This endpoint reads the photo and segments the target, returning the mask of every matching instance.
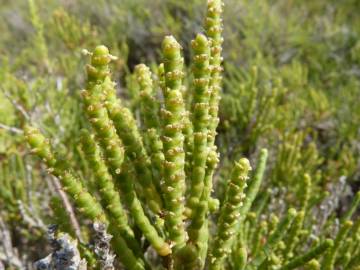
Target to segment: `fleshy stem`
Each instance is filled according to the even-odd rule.
[[[87,91],[84,99],[87,106],[92,108],[87,110],[91,122],[98,135],[97,138],[103,150],[108,162],[108,166],[114,178],[121,188],[124,195],[124,200],[134,218],[135,222],[158,253],[163,256],[168,255],[171,251],[170,247],[163,241],[149,221],[134,190],[134,179],[127,177],[128,173],[121,173],[121,167],[128,168],[129,165],[122,166],[124,159],[122,144],[116,133],[113,123],[109,118],[107,109],[102,104],[107,98],[107,104],[108,110],[113,109],[115,115],[117,108],[113,88],[114,86],[109,77],[110,74],[108,64],[112,58],[108,50],[105,46],[98,46],[92,55],[92,65],[88,67],[88,88],[92,90],[90,93]],[[114,108],[109,106],[116,106]]]
[[[103,92],[102,85],[105,79],[110,73],[108,65],[112,58],[109,53],[108,49],[104,46],[97,46],[94,51],[91,58],[91,65],[87,66],[88,79],[87,84],[87,90],[83,90],[82,92],[85,108],[85,112],[95,132],[96,138],[103,152],[107,166],[113,176],[119,175],[124,157],[124,151],[122,143],[118,137],[112,122],[109,118],[106,108],[102,104],[105,98]]]
[[[92,220],[98,220],[102,222],[106,222],[106,219],[101,207],[97,202],[92,195],[87,192],[81,183],[81,181],[74,176],[68,169],[63,169],[63,164],[57,160],[51,148],[48,140],[42,135],[38,129],[29,126],[25,128],[25,134],[27,141],[31,148],[33,153],[34,153],[46,163],[48,170],[48,172],[57,177],[60,181],[62,185],[64,190],[74,201],[78,209],[88,218]]]
[[[163,174],[163,166],[165,158],[164,156],[163,149],[163,144],[157,131],[153,128],[147,130],[146,136],[148,141],[150,157],[151,158],[151,162],[154,172],[154,184],[156,184],[158,189],[161,190],[161,186]],[[158,181],[155,180],[157,179]]]
[[[261,252],[257,255],[251,263],[251,265],[255,267],[255,268],[258,267],[263,264],[267,257],[271,255],[271,251],[276,244],[282,239],[288,230],[297,214],[296,210],[294,208],[290,208],[287,213],[285,217],[279,222],[274,230],[269,237]]]
[[[62,168],[64,166],[58,161],[57,161],[50,147],[49,142],[36,128],[31,127],[27,127],[25,131],[26,137],[28,142],[31,147],[33,152],[37,154],[46,164],[50,173],[59,178],[64,190],[70,197],[74,199],[75,204],[79,210],[86,217],[90,219],[94,222],[101,222],[107,224],[109,224],[101,207],[92,195],[88,193],[82,185],[80,180],[75,177],[72,173]],[[132,270],[144,270],[144,262],[139,258],[135,256],[122,237],[116,233],[112,228],[109,228],[111,234],[115,232],[113,242],[114,249],[122,262],[126,267]]]
[[[266,166],[267,159],[268,155],[268,153],[267,149],[262,149],[260,153],[259,160],[258,162],[254,173],[246,191],[246,197],[243,204],[240,209],[240,222],[238,223],[236,231],[238,235],[238,238],[240,238],[240,233],[243,229],[241,227],[242,223],[243,225],[244,220],[248,213],[259,191],[263,178]]]
[[[87,160],[96,177],[95,182],[101,198],[100,202],[110,221],[116,229],[116,233],[120,233],[130,248],[137,254],[142,254],[141,250],[134,236],[134,233],[128,224],[128,219],[126,213],[121,204],[119,193],[115,189],[112,178],[101,156],[100,150],[95,141],[93,136],[89,134],[86,130],[82,130],[82,146]]]
[[[319,256],[334,245],[334,243],[332,239],[326,239],[324,242],[313,248],[304,254],[295,258],[285,265],[278,269],[279,270],[289,270],[296,269],[304,265],[311,260]]]
[[[210,63],[211,69],[211,79],[209,84],[211,92],[210,103],[210,110],[209,112],[211,117],[210,126],[210,135],[211,137],[210,144],[215,137],[217,125],[218,125],[218,106],[219,104],[221,84],[222,78],[221,74],[222,70],[222,55],[221,57],[223,39],[222,34],[222,21],[221,17],[223,9],[223,2],[220,0],[208,0],[207,15],[205,21],[205,26],[206,34],[209,39],[210,43],[211,53]]]
[[[219,95],[221,84],[222,59],[221,54],[222,49],[221,45],[223,41],[222,35],[222,22],[221,17],[223,4],[221,0],[208,0],[207,15],[205,22],[206,35],[208,38],[210,46],[210,57],[209,62],[211,73],[208,88],[210,92],[209,104],[209,108],[208,112],[209,116],[209,120],[207,140],[208,150],[208,155],[204,180],[204,190],[201,201],[210,203],[211,197],[213,175],[218,163],[218,157],[217,150],[215,145],[216,129],[219,122],[218,111],[220,95]],[[201,229],[202,238],[205,240],[201,256],[204,258],[207,248],[207,241],[205,241],[208,237],[208,225],[203,225]],[[207,208],[204,214],[206,216],[210,208]],[[191,213],[186,216],[192,215]]]
[[[144,262],[140,257],[135,255],[132,251],[127,245],[124,239],[117,233],[117,229],[116,227],[114,228],[115,225],[110,223],[109,226],[109,231],[112,236],[113,234],[112,242],[111,242],[113,249],[121,262],[125,265],[124,266],[130,270],[143,270],[148,269]]]
[[[160,214],[162,210],[162,200],[153,182],[150,159],[147,155],[143,142],[143,140],[138,129],[136,122],[130,110],[122,105],[120,101],[116,96],[116,92],[114,86],[115,85],[108,76],[104,82],[104,93],[106,97],[105,105],[116,130],[117,133],[121,139],[125,147],[125,151],[126,155],[133,163],[139,184],[140,184],[146,200],[150,209],[156,214]]]
[[[207,243],[208,239],[207,232],[208,228],[204,225],[209,206],[209,199],[211,190],[208,190],[204,185],[206,166],[208,155],[207,139],[208,123],[209,118],[208,113],[210,93],[208,87],[210,71],[209,66],[209,57],[210,52],[207,38],[203,35],[199,34],[192,43],[194,53],[192,70],[194,75],[193,87],[194,91],[193,96],[193,112],[192,117],[194,142],[193,144],[192,167],[189,196],[187,203],[186,216],[192,216],[191,224],[188,229],[189,238],[190,242],[189,245],[194,245],[194,250],[197,248],[201,258],[193,257],[197,261],[191,262],[203,265],[207,248]],[[211,164],[215,164],[218,161],[215,159]]]
[[[260,224],[259,228],[256,230],[252,240],[252,243],[251,256],[254,257],[258,254],[259,250],[261,250],[261,244],[262,246],[261,240],[263,236],[266,232],[267,227],[267,223],[266,221],[262,221]],[[240,244],[243,248],[244,244],[240,242],[239,244]]]
[[[83,91],[84,102],[86,107],[85,110],[92,126],[96,133],[96,137],[104,153],[106,163],[113,177],[118,178],[121,171],[122,164],[124,159],[124,150],[121,141],[117,135],[113,124],[108,115],[107,109],[103,105],[105,98],[103,86],[105,80],[110,74],[108,63],[114,58],[109,53],[108,49],[104,46],[97,46],[94,51],[91,58],[91,65],[87,65],[88,79],[87,90]],[[120,248],[124,250],[122,241],[118,241],[114,238],[116,250]],[[113,229],[111,225],[109,229]],[[128,259],[126,255],[124,259]]]
[[[145,130],[153,128],[158,130],[160,126],[160,121],[158,116],[159,110],[159,104],[155,97],[153,81],[152,81],[150,68],[143,64],[138,64],[140,65],[135,66],[134,72],[135,72],[136,79],[139,85],[140,89],[141,110],[142,120]]]
[[[218,113],[222,76],[221,77],[222,67],[222,58],[221,54],[222,50],[222,44],[223,40],[222,35],[222,21],[221,17],[223,8],[223,2],[220,0],[208,0],[207,14],[205,21],[205,26],[206,34],[209,40],[210,44],[210,54],[211,56],[210,61],[211,75],[209,83],[209,89],[211,92],[209,103],[209,120],[208,143],[209,151],[213,151],[216,152],[215,140],[216,134],[216,129],[219,122]],[[205,179],[208,181],[212,181],[212,179]],[[208,175],[212,175],[209,172]]]
[[[235,231],[239,218],[239,210],[245,196],[243,191],[246,186],[246,181],[248,177],[248,173],[251,169],[248,159],[242,158],[236,163],[232,172],[226,195],[225,202],[220,210],[220,214],[217,231],[214,242],[212,245],[212,250],[209,256],[209,270],[215,270],[222,269],[224,260],[231,251],[231,247],[232,243],[235,238]]]
[[[246,193],[246,197],[243,205],[240,209],[240,218],[243,219],[245,218],[251,207],[253,202],[255,199],[257,194],[258,194],[263,178],[266,166],[267,159],[268,155],[268,153],[267,149],[262,149],[260,153],[260,155],[256,170],[255,171],[252,181],[250,181],[249,186]]]
[[[339,249],[342,243],[353,225],[353,221],[348,220],[343,223],[340,228],[338,233],[337,234],[334,242],[334,246],[330,249],[329,249],[324,258],[322,269],[325,270],[330,270],[334,269],[335,260]]]
[[[286,241],[286,245],[287,247],[285,251],[284,249],[284,257],[291,258],[293,255],[293,251],[297,243],[299,238],[298,238],[301,228],[302,228],[305,215],[305,213],[302,209],[302,211],[298,212],[289,230]]]
[[[181,47],[173,36],[167,36],[164,40],[162,46],[165,77],[164,102],[164,107],[161,112],[162,116],[162,139],[165,159],[163,172],[164,180],[164,187],[163,189],[166,207],[165,220],[165,224],[169,234],[169,238],[175,245],[175,249],[185,245],[186,236],[183,219],[184,207],[185,179],[185,173],[184,168],[185,160],[183,127],[183,123],[185,108],[181,91],[183,72],[183,59],[181,55]]]
[[[188,202],[188,206],[193,212],[199,203],[203,193],[206,163],[208,152],[207,140],[209,115],[208,117],[210,92],[208,86],[210,76],[209,61],[209,55],[210,53],[208,41],[204,35],[198,34],[192,42],[192,46],[194,53],[192,70],[194,75],[193,86],[194,91],[193,96],[192,120],[194,132],[193,133],[194,139],[192,159],[192,169]],[[198,218],[194,216],[193,218]]]
[[[124,200],[136,224],[142,232],[146,238],[157,252],[160,256],[168,256],[171,252],[171,248],[158,233],[148,218],[145,214],[141,204],[138,198],[134,189],[134,184],[135,180],[132,173],[131,165],[128,159],[126,158],[123,164],[121,172],[116,179],[118,185],[124,196]]]
[[[234,251],[233,258],[234,268],[238,270],[243,270],[246,268],[248,253],[246,248],[244,247],[239,247],[238,249]]]
[[[48,46],[47,48],[44,32],[44,25],[40,17],[39,16],[39,12],[37,4],[35,0],[28,0],[32,26],[35,28],[36,32],[35,42],[36,48],[39,52],[40,53],[40,57],[44,62],[47,68],[50,68],[49,65],[50,64],[48,50]]]
[[[304,267],[305,270],[320,270],[321,265],[320,264],[318,260],[314,259],[313,259],[309,261]]]
[[[209,235],[209,223],[207,218],[212,205],[216,204],[217,206],[215,208],[219,206],[219,201],[216,199],[211,197],[212,187],[212,181],[215,170],[216,164],[218,164],[219,158],[217,153],[213,151],[210,151],[207,158],[206,164],[207,168],[205,177],[203,193],[201,199],[199,206],[195,211],[194,216],[199,215],[198,222],[193,223],[196,224],[201,225],[201,229],[197,229],[194,231],[198,231],[199,236],[195,236],[199,239],[197,242],[200,256],[202,263],[205,263],[207,253],[208,249]],[[206,207],[203,212],[201,206],[205,204]],[[193,225],[191,225],[190,228],[191,229]]]
[[[219,121],[218,116],[218,110],[222,77],[221,75],[222,67],[222,59],[221,55],[223,38],[222,37],[222,21],[221,17],[223,4],[221,0],[208,0],[207,16],[205,22],[206,37],[208,37],[210,45],[210,54],[209,65],[211,73],[208,88],[210,92],[208,112],[209,116],[208,121],[208,131],[207,135],[208,155],[205,174],[204,178],[203,191],[200,204],[212,202],[211,196],[213,176],[218,162],[218,156],[215,144],[216,130]],[[205,258],[207,250],[208,232],[208,227],[207,223],[201,225],[201,222],[196,222],[198,226],[202,226],[199,231],[202,241],[202,249],[200,253],[203,261]],[[185,213],[187,217],[195,216],[196,215],[207,216],[210,207],[203,208],[199,206],[200,213],[192,213],[189,207]]]
[[[160,125],[160,121],[158,116],[160,107],[159,103],[156,99],[154,91],[154,86],[153,82],[151,78],[151,74],[150,70],[145,64],[140,64],[135,67],[135,72],[136,78],[140,88],[140,110],[142,118],[144,129],[144,136],[149,156],[150,156],[152,169],[154,170],[153,180],[158,190],[161,190],[160,185],[161,180],[162,176],[162,168],[164,160],[163,145],[158,132]]]
[[[347,220],[351,219],[352,216],[356,211],[359,206],[360,202],[360,191],[358,191],[352,201],[350,208],[344,215],[341,219],[341,223],[345,222]]]
[[[311,178],[309,174],[305,174],[303,178],[302,186],[300,192],[302,192],[298,195],[300,195],[300,206],[302,210],[306,213],[306,212],[308,209],[309,202],[311,193]]]

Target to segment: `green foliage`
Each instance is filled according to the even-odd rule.
[[[52,244],[60,242],[42,262],[51,268],[57,255],[63,252],[82,270],[86,259],[88,269],[304,269],[358,269],[360,255],[359,186],[359,135],[360,113],[357,99],[360,87],[359,70],[359,4],[355,1],[296,1],[228,0],[223,7],[220,0],[209,0],[206,13],[203,0],[97,1],[89,5],[87,1],[28,0],[23,2],[6,0],[0,8],[0,148],[0,233],[4,244],[0,248],[0,265],[8,269],[22,269],[49,253],[46,242],[46,225],[56,223],[59,231],[54,237],[51,226],[48,234]],[[25,136],[33,151],[40,159],[32,158],[25,147]],[[85,54],[91,57],[84,74]],[[95,48],[91,53],[84,48]]]

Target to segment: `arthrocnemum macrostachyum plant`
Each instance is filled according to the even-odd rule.
[[[205,25],[206,34],[198,34],[192,42],[193,58],[191,73],[192,83],[190,89],[184,89],[183,81],[184,71],[181,47],[172,35],[165,37],[162,47],[163,62],[159,67],[158,82],[154,84],[150,69],[142,64],[134,68],[140,89],[140,103],[141,121],[117,98],[115,84],[112,80],[109,65],[114,58],[105,46],[98,46],[91,54],[91,62],[87,67],[87,86],[82,92],[85,113],[89,121],[90,130],[82,130],[82,144],[86,159],[94,174],[97,194],[90,194],[78,176],[53,151],[48,140],[34,127],[26,127],[26,138],[32,149],[46,164],[50,173],[59,178],[64,190],[72,198],[77,209],[98,228],[105,226],[112,236],[111,247],[119,260],[127,269],[135,270],[150,269],[223,269],[231,266],[237,269],[266,269],[270,268],[293,269],[303,265],[328,250],[325,264],[328,270],[334,266],[337,250],[330,239],[324,239],[300,256],[285,255],[281,257],[273,252],[283,245],[292,249],[299,239],[306,206],[299,213],[291,207],[280,222],[276,217],[267,224],[261,225],[258,230],[252,230],[253,239],[246,239],[241,228],[259,189],[266,163],[267,151],[262,149],[257,168],[248,188],[247,181],[251,167],[249,161],[243,158],[235,162],[227,186],[226,194],[219,211],[216,230],[212,230],[213,220],[209,214],[217,209],[218,201],[211,197],[214,175],[219,159],[215,143],[221,83],[222,59],[222,23],[221,18],[222,4],[221,0],[209,0]],[[352,226],[351,222],[345,220],[335,241],[342,241]],[[98,255],[100,265],[108,267],[112,259],[100,253],[95,244],[94,252]],[[148,246],[148,242],[157,255],[157,260],[147,254]],[[191,103],[188,107],[183,96],[186,91],[192,96]],[[267,242],[259,248],[263,232],[267,231]],[[156,85],[162,89],[162,101],[157,98]],[[249,252],[247,244],[250,240],[253,244]],[[137,236],[139,230],[145,241]],[[288,230],[286,241],[281,241]],[[108,235],[101,229],[101,235]],[[309,199],[305,197],[303,204]]]

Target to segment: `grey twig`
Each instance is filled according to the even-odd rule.
[[[12,133],[19,134],[23,134],[23,130],[19,129],[15,127],[10,126],[0,123],[0,129],[3,129]]]
[[[1,245],[3,249],[0,254],[0,260],[6,262],[10,265],[14,266],[17,269],[21,269],[19,270],[25,269],[24,265],[23,264],[19,258],[17,253],[14,249],[12,245],[12,242],[10,233],[5,223],[2,219],[0,214],[0,239]]]
[[[59,194],[60,198],[62,201],[65,208],[65,210],[69,216],[71,224],[75,232],[75,234],[78,240],[82,243],[83,243],[83,239],[82,239],[80,226],[77,220],[72,206],[66,194],[62,189],[62,187],[59,181],[56,177],[52,177],[53,183],[58,194]]]
[[[20,214],[24,222],[25,222],[30,226],[36,228],[38,228],[44,231],[48,230],[47,229],[45,225],[41,219],[35,216],[35,213],[28,210],[26,204],[25,206],[21,200],[17,200],[17,202]]]
[[[16,102],[6,90],[2,87],[1,88],[1,89],[4,95],[14,107],[16,109],[23,115],[25,119],[29,121],[31,118],[30,116],[22,106]]]

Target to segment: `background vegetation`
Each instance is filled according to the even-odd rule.
[[[319,0],[315,1],[269,0],[226,0],[224,10],[224,77],[217,142],[221,157],[221,171],[217,172],[215,194],[222,199],[232,162],[245,155],[255,165],[261,149],[265,147],[270,153],[261,194],[257,199],[255,213],[265,215],[267,220],[284,214],[289,207],[296,207],[302,195],[305,175],[309,176],[312,182],[308,226],[313,237],[333,236],[338,229],[341,217],[349,208],[360,185],[360,18],[360,2],[356,0]],[[88,188],[94,190],[93,177],[88,169],[79,145],[79,130],[85,126],[80,91],[86,85],[84,67],[87,61],[82,53],[83,49],[91,50],[98,44],[105,44],[118,59],[112,63],[113,79],[117,81],[119,94],[135,115],[139,110],[139,90],[133,74],[134,66],[142,61],[153,67],[160,58],[161,43],[165,35],[173,34],[184,48],[185,63],[190,63],[189,42],[201,29],[205,11],[203,0],[179,1],[174,0],[74,1],[35,0],[23,1],[3,0],[0,9],[0,226],[1,235],[0,260],[7,269],[30,268],[33,262],[45,256],[49,250],[46,234],[48,224],[57,223],[64,232],[70,230],[59,203],[56,180],[48,176],[42,163],[31,156],[24,142],[23,129],[27,122],[35,123],[49,137],[56,148],[87,181]],[[353,219],[357,225],[360,219],[355,212]],[[340,267],[345,263],[339,259],[336,264]],[[358,261],[352,263],[356,269]],[[86,227],[86,221],[79,225]],[[356,254],[360,256],[360,247]]]

